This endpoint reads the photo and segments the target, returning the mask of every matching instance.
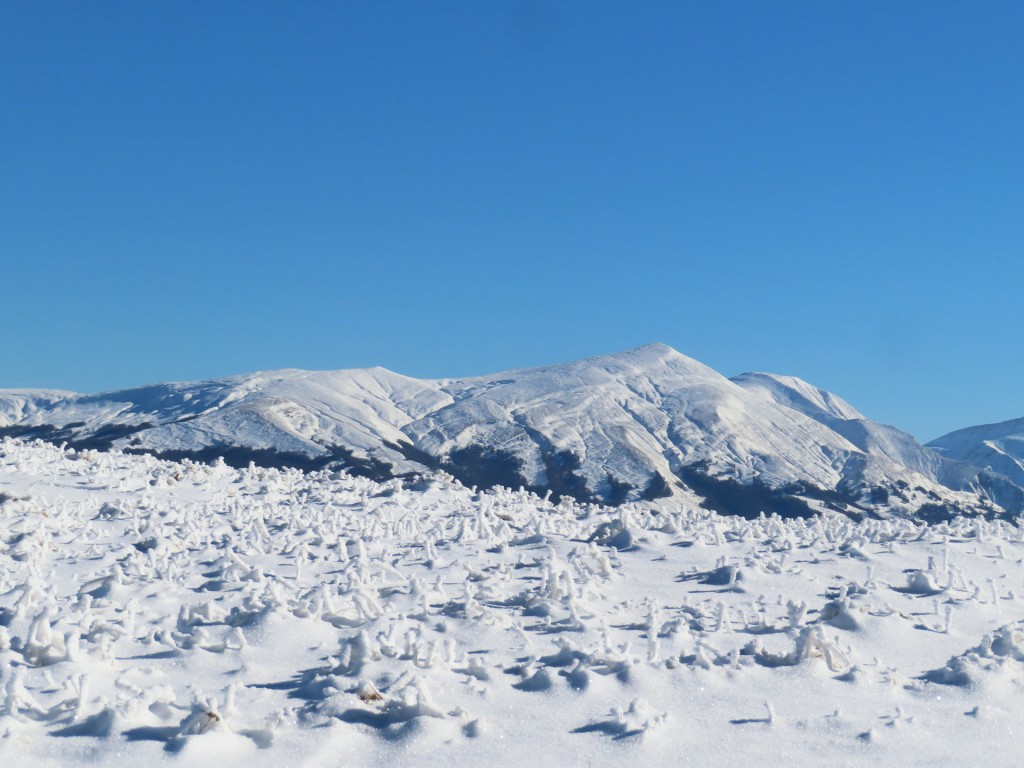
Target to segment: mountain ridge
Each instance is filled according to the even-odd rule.
[[[796,516],[831,509],[852,515],[921,514],[942,518],[955,513],[1016,514],[1024,508],[1024,491],[999,472],[941,455],[900,430],[871,421],[841,398],[795,377],[753,372],[730,378],[666,345],[655,343],[618,353],[467,378],[415,379],[380,367],[326,371],[279,369],[195,382],[172,382],[88,395],[52,390],[0,390],[0,435],[37,438],[83,448],[113,448],[174,458],[223,458],[231,463],[312,468],[336,467],[381,478],[444,470],[471,486],[507,485],[584,501],[615,504],[664,498],[697,499],[726,511],[755,515],[762,511]]]

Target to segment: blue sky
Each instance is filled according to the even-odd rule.
[[[0,11],[0,241],[6,325],[0,387],[47,386],[88,391],[278,367],[333,368],[380,365],[415,376],[466,375],[569,360],[661,340],[729,375],[752,369],[794,374],[838,393],[871,416],[929,439],[959,426],[1023,416],[1021,335],[1024,226],[1024,6],[1018,3],[874,2],[436,2],[2,3]]]

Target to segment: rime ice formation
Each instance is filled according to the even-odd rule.
[[[546,499],[525,491],[468,489],[443,472],[381,483],[344,472],[231,467],[5,440],[0,452],[0,765],[438,765],[741,765],[1014,764],[1022,728],[1024,533],[1009,521],[959,517],[932,525],[898,517],[856,520],[830,511],[809,519],[725,516],[680,499],[612,507]]]

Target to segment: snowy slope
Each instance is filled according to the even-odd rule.
[[[158,453],[199,453],[211,447],[234,446],[311,457],[325,456],[338,446],[372,455],[380,454],[399,464],[402,455],[384,446],[403,439],[402,427],[418,417],[451,401],[436,385],[395,374],[380,368],[323,372],[280,370],[201,382],[164,384],[93,395],[70,394],[60,399],[49,393],[32,398],[26,392],[0,392],[0,413],[24,414],[6,421],[8,434],[26,433],[53,440],[65,439],[74,444],[101,447],[131,447]]]
[[[767,405],[713,370],[663,345],[652,345],[632,351],[549,368],[534,369],[446,384],[454,403],[411,424],[408,431],[416,445],[436,456],[473,444],[500,446],[522,460],[527,483],[544,487],[546,480],[543,456],[545,449],[571,452],[581,459],[580,473],[593,488],[606,481],[610,472],[616,480],[642,486],[656,470],[670,477],[682,465],[705,464],[709,474],[730,476],[746,482],[755,477],[774,487],[803,478],[824,486],[834,486],[841,476],[824,446],[834,454],[852,451],[854,447],[800,414]]]
[[[1024,417],[995,424],[975,426],[955,431],[930,442],[929,446],[945,456],[1004,474],[1024,487]]]
[[[736,383],[777,403],[796,409],[825,425],[848,440],[861,451],[893,466],[905,468],[925,477],[933,482],[955,490],[980,492],[1007,509],[1017,511],[1024,509],[1024,498],[1020,486],[1024,476],[1010,479],[1000,469],[977,466],[963,457],[939,452],[921,444],[912,436],[894,427],[871,421],[833,394],[815,387],[797,378],[763,373],[750,373],[732,378]],[[873,476],[861,477],[860,481],[869,485],[884,482],[884,476],[879,474],[879,466],[872,467],[865,463],[864,473],[873,472]],[[890,468],[889,477],[895,476]]]
[[[732,380],[666,346],[658,344],[563,365],[513,371],[471,379],[415,380],[379,368],[328,372],[274,371],[203,382],[166,384],[95,395],[0,393],[1,434],[42,438],[81,447],[120,447],[175,458],[224,456],[232,465],[342,466],[379,478],[443,468],[469,485],[523,487],[583,501],[621,501],[664,497],[701,498],[718,509],[754,515],[763,510],[803,515],[827,506],[856,513],[913,513],[924,505],[992,513],[992,499],[1014,514],[1024,507],[1024,498],[993,491],[978,480],[978,471],[955,468],[902,432],[869,421],[841,399],[797,379],[754,373]]]
[[[641,765],[646,766],[1017,765],[1024,713],[1019,700],[1024,677],[1023,531],[1010,523],[971,518],[930,526],[904,519],[854,521],[832,513],[810,520],[728,518],[691,505],[587,507],[505,490],[477,494],[445,478],[383,484],[341,473],[232,468],[7,440],[0,450],[0,766],[404,766]]]
[[[730,379],[735,383],[749,390],[757,392],[764,398],[798,411],[823,423],[834,421],[865,420],[864,416],[849,404],[837,396],[796,377],[764,373],[745,373]]]
[[[60,390],[0,390],[0,427],[6,427],[21,423],[31,423],[41,411],[46,411],[58,403],[74,399],[79,396],[72,392]]]

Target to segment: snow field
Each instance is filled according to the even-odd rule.
[[[795,765],[904,763],[916,765],[1015,764],[1024,728],[1021,688],[1024,653],[1024,535],[1013,525],[968,518],[930,527],[902,519],[854,522],[839,516],[793,521],[726,517],[675,502],[613,509],[545,501],[520,491],[473,492],[444,476],[381,484],[347,475],[171,463],[141,456],[67,451],[45,444],[6,440],[0,454],[0,765],[244,764],[248,765],[600,765],[615,761],[648,765]]]

